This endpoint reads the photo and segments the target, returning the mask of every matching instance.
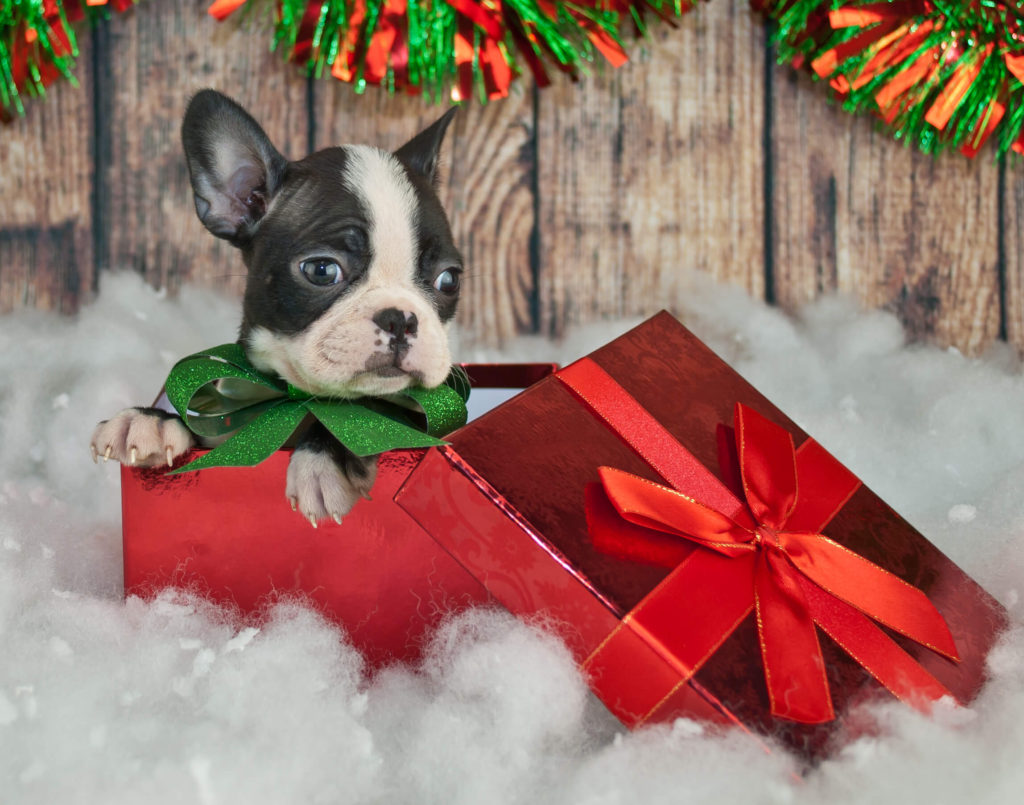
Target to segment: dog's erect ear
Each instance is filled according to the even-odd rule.
[[[188,164],[198,218],[213,234],[239,246],[245,245],[281,183],[288,162],[274,147],[260,126],[240,105],[214,90],[206,89],[195,95],[189,103],[182,125],[182,140]]]
[[[426,177],[431,183],[436,185],[440,148],[446,131],[459,107],[452,107],[442,117],[429,127],[421,132],[395,152],[395,155],[409,167]]]

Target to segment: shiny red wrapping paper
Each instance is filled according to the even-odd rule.
[[[503,605],[521,616],[541,615],[558,629],[587,672],[593,688],[613,713],[630,726],[688,716],[772,734],[806,756],[827,752],[849,706],[886,691],[823,630],[817,630],[825,679],[838,720],[813,724],[772,717],[755,615],[750,611],[680,684],[680,671],[665,659],[664,640],[636,626],[636,611],[672,574],[671,568],[625,559],[595,548],[584,508],[585,489],[599,481],[599,467],[608,466],[663,485],[666,479],[638,454],[636,439],[601,420],[567,384],[580,364],[576,363],[451,435],[451,447],[429,452],[398,494],[397,501]],[[731,426],[737,402],[788,432],[799,446],[808,436],[668,314],[662,313],[588,357],[702,466],[716,486],[730,485],[729,468],[722,460],[721,426]],[[838,511],[815,522],[833,542],[921,590],[946,621],[960,658],[958,663],[886,629],[882,637],[961,703],[970,702],[984,681],[984,659],[1007,618],[999,604],[866,487],[857,483],[842,493]],[[719,617],[731,571],[719,583],[709,576],[693,580],[702,589],[677,616],[682,628],[700,631],[701,624]],[[852,475],[816,445],[815,453],[836,467],[836,477]]]
[[[173,476],[160,469],[122,468],[124,582],[126,594],[147,596],[167,586],[185,588],[249,614],[284,596],[301,596],[343,627],[372,665],[418,659],[428,630],[448,612],[491,599],[484,588],[392,500],[422,456],[423,450],[394,451],[381,457],[371,501],[361,500],[340,525],[325,520],[316,529],[289,508],[284,492],[289,450],[281,450],[256,467],[215,468]],[[466,365],[477,398],[488,396],[484,390],[525,388],[553,370],[551,364]]]

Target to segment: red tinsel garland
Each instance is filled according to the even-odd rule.
[[[551,68],[576,78],[587,63],[603,60],[617,67],[628,59],[620,36],[627,27],[643,34],[650,13],[670,22],[690,10],[697,0],[323,0],[213,0],[208,13],[221,20],[240,10],[263,9],[274,15],[274,46],[318,76],[326,72],[362,91],[371,84],[414,95],[424,91],[437,100],[495,99],[506,96],[513,80],[527,70],[541,87],[549,84]],[[775,37],[780,57],[828,82],[848,111],[874,111],[898,137],[930,152],[953,146],[973,157],[990,138],[998,139],[998,152],[1024,152],[1024,0],[751,0],[751,5],[777,22]],[[71,71],[77,51],[72,22],[129,8],[137,0],[6,0],[0,11],[0,119],[22,112],[21,94],[39,94],[61,75],[73,80]]]
[[[753,5],[778,21],[780,57],[828,82],[848,111],[873,111],[901,139],[912,142],[926,152],[957,146],[967,157],[974,157],[989,138],[998,134],[999,152],[1013,151],[1024,155],[1024,0],[970,0],[966,3],[935,0],[891,0],[887,2],[795,0],[753,0]]]
[[[549,66],[576,77],[582,65],[599,56],[616,68],[628,60],[618,29],[628,21],[641,33],[649,12],[674,25],[674,18],[690,10],[697,0],[490,0],[423,0],[416,4],[405,0],[274,0],[276,29],[275,46],[286,43],[290,59],[307,65],[316,75],[328,71],[337,79],[353,83],[360,92],[370,85],[384,86],[393,91],[417,94],[426,91],[438,99],[447,87],[453,100],[466,100],[476,94],[482,99],[506,97],[512,81],[527,68],[541,87],[550,85]],[[222,21],[240,9],[266,6],[271,0],[213,0],[208,13]]]
[[[9,122],[15,113],[23,114],[22,94],[43,95],[46,87],[62,77],[75,81],[72,71],[79,50],[72,25],[90,16],[106,13],[108,9],[120,12],[132,6],[137,0],[5,0],[0,17],[0,121]]]

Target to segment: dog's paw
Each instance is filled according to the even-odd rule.
[[[348,453],[340,455],[336,452],[308,448],[300,445],[294,451],[287,470],[286,495],[294,510],[299,511],[315,528],[318,521],[329,517],[340,524],[342,517],[349,513],[361,496],[367,498],[375,480],[377,471],[377,457],[361,458]]]
[[[94,461],[112,459],[131,466],[148,467],[164,464],[171,466],[174,460],[189,450],[194,443],[193,435],[179,418],[160,409],[144,408],[131,408],[123,410],[113,417],[98,424],[94,431],[90,447]]]

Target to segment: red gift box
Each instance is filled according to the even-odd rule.
[[[454,433],[449,447],[429,452],[398,493],[397,501],[504,606],[520,616],[542,616],[560,631],[608,708],[630,727],[688,716],[770,733],[809,757],[826,751],[839,713],[885,689],[920,707],[944,694],[968,703],[983,684],[985,656],[1008,619],[997,602],[671,316],[663,313]]]
[[[381,456],[371,501],[360,500],[339,526],[328,520],[315,528],[289,508],[284,492],[289,450],[280,450],[258,466],[213,468],[171,476],[163,469],[122,468],[124,592],[146,596],[168,585],[188,589],[250,613],[281,597],[297,595],[313,603],[323,614],[345,627],[351,639],[373,665],[418,659],[426,631],[449,611],[490,600],[487,591],[393,502],[394,495],[424,454],[423,450],[397,450]],[[473,390],[469,412],[511,393],[503,390],[524,388],[555,370],[551,364],[465,365]]]

